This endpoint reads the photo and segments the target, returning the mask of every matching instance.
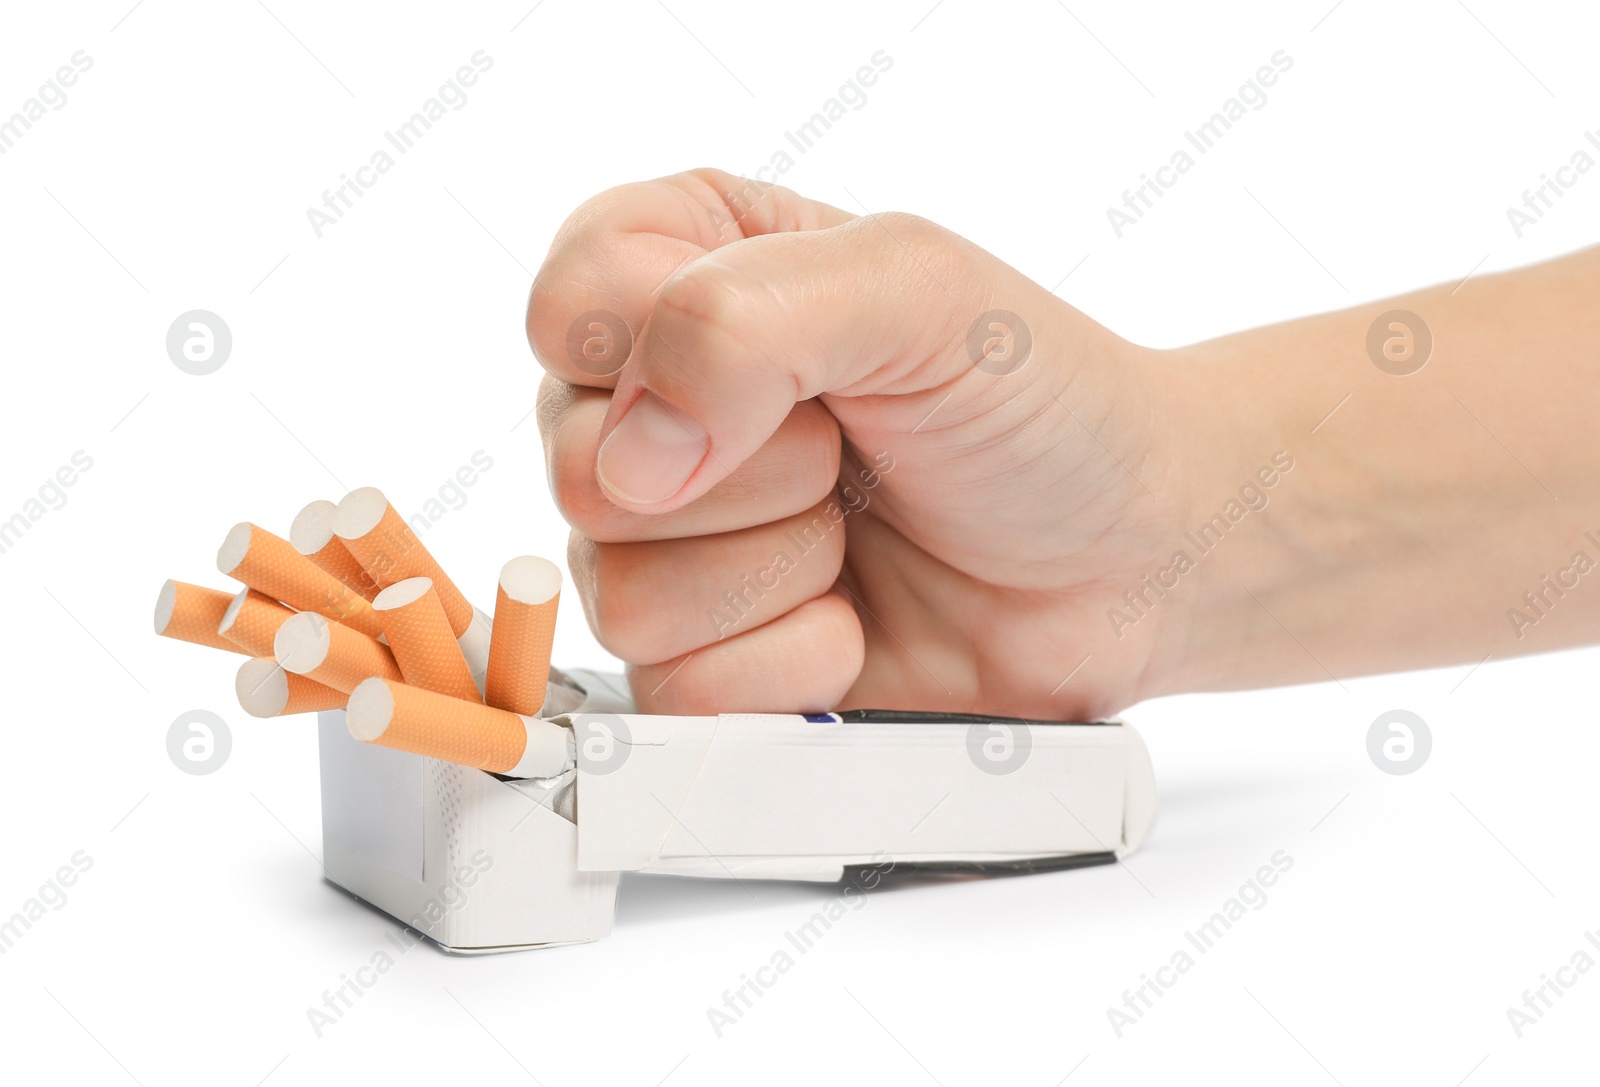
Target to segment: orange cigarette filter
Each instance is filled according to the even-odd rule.
[[[349,696],[304,676],[289,672],[272,659],[254,658],[243,662],[236,676],[236,693],[241,706],[251,717],[266,718],[308,712],[344,708]]]
[[[287,541],[248,522],[241,522],[230,531],[219,549],[217,559],[219,570],[268,596],[302,612],[314,612],[375,638],[381,633],[381,628],[367,601],[299,552]]]
[[[405,681],[408,685],[474,702],[482,701],[461,648],[451,628],[431,579],[427,577],[414,577],[397,582],[380,592],[373,602],[391,651]]]
[[[548,680],[556,616],[562,579],[560,569],[547,560],[534,556],[523,556],[511,560],[501,570],[490,644],[485,699],[491,706],[530,716],[537,715],[543,706]]]
[[[286,669],[347,694],[366,678],[378,676],[398,681],[403,678],[390,651],[376,640],[313,612],[301,612],[284,621],[274,639],[274,659]]]
[[[370,601],[378,594],[379,587],[341,540],[334,535],[332,524],[337,505],[327,500],[316,500],[304,507],[290,524],[289,541],[296,550],[351,589]]]
[[[350,697],[346,719],[351,734],[359,740],[474,767],[493,773],[522,777],[552,777],[573,766],[572,733],[562,726],[375,677],[360,684]]]
[[[365,487],[351,492],[339,503],[332,522],[334,532],[379,586],[385,588],[411,577],[431,578],[454,635],[459,637],[466,631],[473,618],[473,608],[409,526],[392,507],[382,492],[375,488]]]
[[[218,629],[222,619],[232,601],[232,595],[227,592],[168,579],[158,595],[154,613],[154,626],[156,634],[240,654],[246,651],[219,633]]]
[[[257,658],[270,658],[273,654],[273,643],[278,628],[296,612],[259,592],[247,587],[234,596],[218,627],[218,632],[237,649]]]

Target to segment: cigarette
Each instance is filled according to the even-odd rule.
[[[373,602],[391,651],[405,681],[408,685],[474,702],[481,702],[482,698],[457,640],[451,628],[431,579],[427,577],[414,577],[397,582],[381,591]]]
[[[312,612],[302,612],[287,619],[279,628],[274,640],[273,658],[286,669],[348,694],[364,679],[377,676],[399,681],[402,675],[390,651],[374,639]]]
[[[572,731],[559,725],[375,677],[360,684],[350,696],[346,719],[349,732],[358,740],[444,760],[511,777],[554,777],[575,765]]]
[[[232,600],[231,593],[168,579],[158,595],[154,613],[154,630],[159,635],[237,653],[246,651],[217,632],[219,625]]]
[[[271,598],[280,601],[301,612],[314,612],[375,638],[382,630],[368,602],[298,551],[287,541],[248,522],[242,522],[231,529],[218,551],[217,562],[220,570]]]
[[[522,556],[507,562],[501,570],[490,643],[485,693],[489,705],[519,714],[537,715],[543,706],[549,675],[553,637],[562,579],[559,568],[547,560],[534,556]]]
[[[336,504],[326,500],[316,500],[305,506],[290,525],[289,540],[296,550],[370,602],[380,589],[359,561],[334,534],[332,525]]]
[[[331,524],[335,533],[379,586],[384,588],[411,577],[423,576],[431,578],[454,635],[460,637],[472,621],[473,608],[424,546],[411,528],[393,508],[381,491],[370,486],[351,491],[338,505]]]
[[[266,718],[308,712],[345,708],[348,695],[303,676],[289,672],[272,659],[252,658],[242,664],[236,676],[236,693],[242,708],[253,717]]]
[[[297,613],[254,589],[246,587],[233,597],[218,626],[218,633],[231,643],[236,651],[241,650],[254,657],[272,657],[275,634],[284,621]]]

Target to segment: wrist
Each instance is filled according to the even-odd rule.
[[[1342,408],[1338,380],[1327,380],[1311,358],[1291,365],[1276,327],[1147,356],[1148,385],[1160,390],[1160,416],[1166,421],[1168,482],[1160,499],[1170,507],[1171,567],[1184,567],[1152,652],[1145,697],[1195,690],[1218,690],[1327,679],[1330,675],[1303,646],[1282,615],[1313,613],[1330,625],[1345,605],[1336,574],[1357,534],[1367,538],[1361,550],[1380,549],[1376,541],[1391,530],[1367,490],[1370,474],[1360,466],[1321,457],[1323,417]]]
[[[1517,279],[1475,283],[1479,296],[1465,299],[1441,287],[1359,308],[1270,326],[1154,356],[1175,441],[1182,446],[1175,470],[1187,526],[1206,521],[1248,481],[1255,466],[1285,452],[1295,463],[1265,495],[1268,501],[1230,526],[1220,547],[1194,548],[1196,570],[1169,616],[1151,671],[1150,694],[1336,680],[1362,674],[1477,661],[1584,642],[1600,627],[1600,608],[1581,596],[1564,604],[1563,618],[1528,634],[1507,621],[1530,587],[1582,551],[1600,557],[1584,530],[1600,530],[1600,501],[1586,460],[1557,452],[1581,428],[1540,425],[1557,408],[1537,390],[1560,375],[1581,372],[1584,361],[1557,338],[1524,345],[1505,336],[1529,301],[1517,295]],[[1369,331],[1384,313],[1397,309],[1426,329],[1440,356],[1403,375],[1381,365],[1368,346]],[[1530,359],[1526,369],[1507,368],[1514,358]]]

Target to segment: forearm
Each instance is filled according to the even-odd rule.
[[[1243,687],[1460,663],[1600,641],[1600,344],[1600,249],[1532,268],[1433,288],[1372,305],[1272,326],[1164,354],[1151,364],[1170,370],[1173,405],[1203,460],[1192,519],[1202,523],[1280,449],[1295,465],[1268,491],[1269,505],[1240,523],[1199,565],[1194,604],[1173,623],[1162,687],[1173,690]],[[1401,376],[1381,370],[1369,352],[1369,330],[1380,313],[1402,309],[1422,318],[1433,337],[1431,356],[1421,370]],[[1409,369],[1414,359],[1386,361],[1391,370]]]

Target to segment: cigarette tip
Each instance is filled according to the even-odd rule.
[[[543,604],[559,595],[562,584],[562,575],[559,567],[548,560],[538,556],[526,555],[509,560],[502,568],[499,584],[513,601],[531,605]]]
[[[431,578],[424,576],[405,578],[393,584],[378,593],[372,602],[373,608],[380,611],[387,611],[400,608],[417,600],[433,588],[433,582]]]
[[[386,731],[394,712],[394,697],[387,681],[380,677],[371,677],[358,684],[350,695],[346,713],[346,721],[349,732],[357,740],[370,743],[379,739]]]
[[[362,487],[351,491],[338,504],[332,516],[332,528],[335,535],[344,540],[358,540],[378,525],[390,505],[382,490],[374,487]]]
[[[319,499],[307,504],[296,516],[291,523],[288,539],[298,552],[308,557],[314,555],[330,542],[333,536],[332,519],[337,507],[330,501]]]
[[[251,717],[270,718],[278,715],[286,705],[289,695],[288,677],[285,671],[276,661],[264,659],[247,659],[236,674],[235,690],[240,705]]]
[[[240,522],[229,531],[217,553],[217,563],[219,571],[226,575],[231,575],[248,553],[254,525],[249,522]]]
[[[164,583],[158,595],[153,616],[155,633],[159,635],[164,634],[172,618],[176,607],[177,581],[168,578]]]
[[[275,660],[288,671],[303,674],[311,672],[326,660],[331,644],[328,619],[313,612],[301,612],[287,618],[278,629],[274,637],[273,649]]]

